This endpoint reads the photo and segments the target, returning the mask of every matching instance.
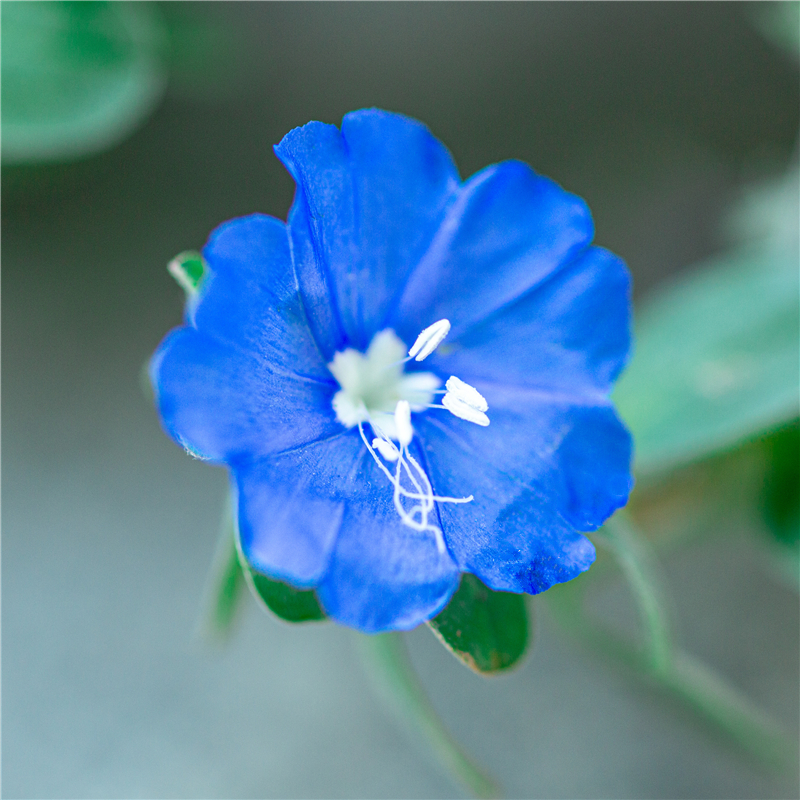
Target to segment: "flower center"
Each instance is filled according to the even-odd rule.
[[[442,385],[440,379],[431,372],[404,373],[403,363],[407,348],[392,330],[383,330],[374,337],[365,354],[351,349],[336,353],[329,369],[342,387],[333,398],[333,407],[338,421],[349,428],[367,422],[385,439],[398,439],[393,414],[398,402],[404,400],[408,402],[411,410],[415,412],[422,411],[432,403],[435,391]]]
[[[422,361],[436,349],[450,330],[450,321],[440,320],[422,331],[406,355],[406,346],[391,329],[378,332],[364,354],[350,348],[336,353],[328,367],[342,388],[333,397],[332,404],[337,420],[347,428],[358,427],[361,438],[376,463],[392,484],[394,505],[403,523],[415,530],[434,532],[439,552],[445,552],[442,531],[427,520],[436,502],[469,503],[474,497],[455,498],[434,495],[428,475],[407,449],[413,438],[411,414],[434,408],[445,409],[457,417],[484,426],[489,425],[488,404],[475,388],[452,375],[447,381],[445,390],[440,390],[441,380],[431,372],[406,373],[403,365],[412,359]],[[374,440],[370,443],[364,431],[364,423],[371,425]],[[436,394],[444,394],[441,405],[432,402]],[[391,471],[386,463],[395,466]]]

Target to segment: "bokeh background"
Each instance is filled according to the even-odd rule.
[[[763,36],[758,19],[767,3],[470,3],[466,4],[160,3],[145,8],[158,32],[157,70],[136,120],[98,152],[35,158],[13,155],[6,113],[8,2],[3,2],[4,164],[2,194],[3,303],[2,790],[5,797],[461,797],[461,792],[370,693],[351,633],[327,623],[288,627],[249,602],[228,645],[212,646],[194,636],[206,574],[214,549],[227,488],[225,471],[191,460],[163,434],[141,381],[141,367],[167,330],[181,320],[182,293],[165,271],[167,260],[184,249],[200,247],[213,226],[254,210],[286,218],[294,185],[270,150],[288,130],[313,118],[337,124],[347,110],[374,105],[419,117],[449,146],[464,177],[500,158],[521,158],[587,200],[595,217],[598,242],[625,257],[633,273],[637,301],[726,244],[720,221],[746,185],[786,170],[798,137],[798,62]],[[554,798],[797,798],[797,771],[769,772],[661,695],[597,660],[562,633],[536,601],[536,642],[521,669],[490,681],[468,672],[422,628],[408,635],[412,656],[436,708],[460,742],[516,796]],[[798,722],[798,606],[796,593],[773,572],[749,521],[728,518],[715,536],[696,540],[663,558],[682,641],[796,733]],[[594,598],[607,617],[632,617],[624,587],[611,580]]]

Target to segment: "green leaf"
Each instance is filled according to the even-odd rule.
[[[237,556],[235,545],[229,549],[222,564],[217,585],[216,598],[213,608],[213,618],[216,627],[221,630],[229,629],[233,620],[241,593],[245,583],[243,574]]]
[[[227,503],[217,547],[207,581],[203,613],[200,626],[202,631],[208,635],[225,637],[230,633],[243,593],[246,581],[240,564],[235,535],[229,503]]]
[[[238,558],[247,583],[255,597],[267,610],[285,621],[293,623],[324,620],[327,616],[322,609],[314,591],[297,589],[284,582],[269,577],[254,570],[243,554],[237,533],[236,537]]]
[[[248,565],[245,572],[249,577],[248,583],[256,596],[273,613],[285,621],[295,623],[310,621],[317,621],[327,619],[313,590],[299,590],[283,582],[273,579],[254,571]]]
[[[798,415],[798,383],[800,379],[800,284],[796,256],[740,250],[706,264],[651,300],[638,315],[636,348],[633,361],[619,382],[615,396],[619,411],[631,429],[636,443],[635,465],[639,476],[687,464],[785,423]]]
[[[762,444],[765,450],[767,465],[762,485],[760,509],[767,528],[772,534],[772,545],[768,552],[772,563],[778,574],[786,580],[789,586],[796,590],[800,589],[800,419],[764,440]]]
[[[213,635],[228,634],[239,605],[243,587],[247,585],[260,604],[273,614],[288,622],[301,622],[327,619],[313,591],[296,589],[288,584],[268,577],[255,571],[243,555],[239,539],[233,500],[229,497],[224,511],[221,533],[207,583],[204,611],[200,626],[202,631]]]
[[[154,108],[166,87],[165,54],[167,35],[158,11],[152,4],[119,2],[30,2],[2,2],[2,162],[16,164],[75,159],[103,150],[124,139]]]
[[[188,295],[194,294],[208,271],[207,265],[199,252],[193,251],[184,251],[170,261],[167,268],[170,274]]]
[[[490,590],[475,576],[465,573],[462,577],[460,585],[447,607],[428,623],[435,634],[455,656],[472,669],[480,673],[494,673],[514,667],[525,652],[528,642],[529,625],[524,596],[515,594]]]
[[[748,9],[752,21],[765,37],[775,45],[796,58],[800,55],[800,3],[785,1],[777,3],[759,3]]]
[[[767,457],[767,473],[764,479],[762,502],[763,516],[769,528],[778,541],[789,546],[796,545],[800,539],[800,420],[796,420],[764,441]]]
[[[358,635],[359,649],[366,672],[376,692],[396,717],[406,725],[415,740],[422,739],[429,751],[449,773],[477,798],[496,798],[502,796],[499,786],[468,757],[448,731],[432,706],[411,663],[406,646],[400,633],[386,633],[377,635]]]

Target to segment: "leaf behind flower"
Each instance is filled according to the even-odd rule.
[[[638,315],[636,350],[631,365],[621,378],[614,396],[622,418],[628,423],[635,438],[635,466],[639,476],[660,472],[684,465],[729,448],[790,421],[798,415],[800,375],[800,315],[797,310],[800,288],[796,258],[767,251],[741,249],[704,265],[652,299]]]
[[[459,588],[447,607],[428,623],[435,634],[456,657],[469,667],[479,673],[488,674],[499,672],[515,666],[526,651],[529,638],[529,626],[524,595],[494,591],[488,588],[475,575],[463,574]]]

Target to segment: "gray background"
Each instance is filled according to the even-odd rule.
[[[7,797],[460,797],[460,791],[395,724],[369,692],[350,632],[329,624],[289,627],[266,616],[250,600],[228,647],[211,648],[193,637],[206,570],[213,553],[226,484],[224,471],[193,461],[164,436],[139,384],[141,366],[167,330],[180,322],[182,297],[164,267],[177,251],[201,246],[210,229],[229,217],[258,210],[286,217],[293,186],[270,149],[290,128],[314,118],[336,123],[350,109],[373,104],[419,117],[450,147],[464,176],[501,158],[519,157],[590,201],[601,242],[629,260],[640,296],[665,276],[720,248],[719,214],[743,184],[786,165],[798,126],[798,68],[753,31],[745,4],[284,5],[255,3],[164,8],[172,16],[199,14],[213,22],[221,43],[207,57],[221,68],[204,81],[178,75],[158,112],[127,143],[84,163],[29,172],[5,171],[3,186],[3,480],[2,603],[3,794]],[[665,699],[601,664],[557,630],[537,602],[537,642],[523,667],[510,676],[484,681],[456,663],[423,628],[408,635],[412,655],[435,704],[465,747],[506,785],[509,795],[524,797],[737,798],[798,797],[798,775],[770,776]],[[681,640],[795,731],[798,717],[798,598],[769,573],[756,536],[743,525],[668,557],[665,572],[676,602]],[[611,584],[596,600],[606,614],[628,614],[624,591]]]

